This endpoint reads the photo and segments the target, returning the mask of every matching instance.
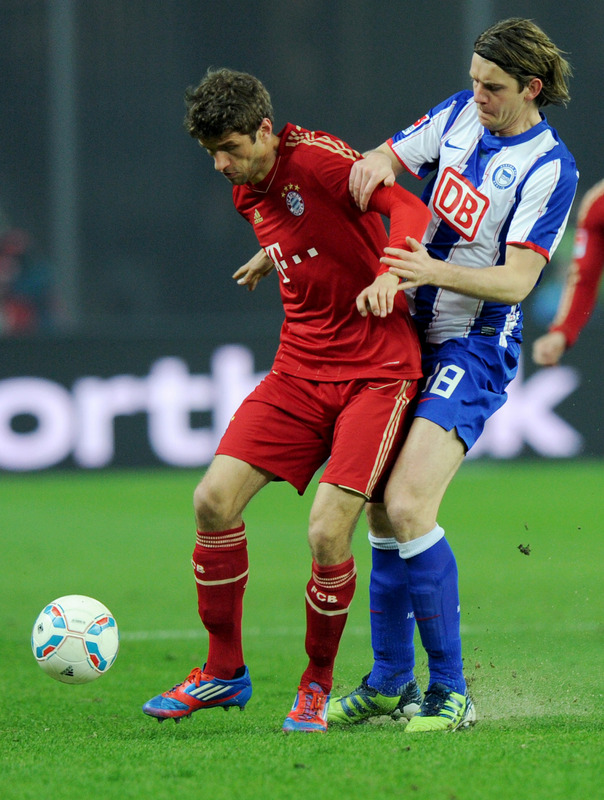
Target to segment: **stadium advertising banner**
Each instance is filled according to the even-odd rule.
[[[271,366],[275,342],[264,340],[228,343],[153,339],[92,339],[16,340],[0,342],[0,471],[37,471],[55,468],[97,469],[132,466],[205,467],[210,462],[219,439],[235,409]],[[535,369],[525,356],[519,374],[510,387],[508,403],[493,417],[470,456],[485,459],[603,457],[604,451],[598,380],[591,372],[595,354],[580,342],[559,368]]]

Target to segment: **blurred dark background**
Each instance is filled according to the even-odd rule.
[[[4,333],[54,329],[95,333],[120,329],[145,335],[163,330],[202,335],[205,327],[241,326],[241,333],[281,318],[275,280],[251,295],[236,286],[229,276],[255,249],[254,233],[233,210],[228,183],[213,173],[212,163],[182,128],[184,88],[199,81],[208,66],[228,66],[257,74],[272,92],[278,129],[287,121],[335,133],[360,150],[376,145],[452,92],[469,86],[468,71],[474,37],[492,22],[513,14],[534,18],[569,55],[575,74],[570,108],[545,111],[576,157],[581,173],[580,194],[604,174],[599,135],[604,126],[604,109],[598,91],[603,71],[604,10],[594,2],[426,0],[422,2],[370,0],[304,0],[213,3],[185,0],[0,0],[0,52],[0,230],[20,230],[27,239],[20,246],[30,262],[24,288],[35,305],[12,330],[5,319]],[[420,190],[410,178],[405,185],[413,191]]]
[[[272,362],[283,315],[274,274],[251,294],[235,284],[230,275],[258,249],[252,230],[233,210],[230,185],[214,173],[212,161],[183,130],[184,90],[201,79],[208,67],[226,66],[255,73],[272,93],[278,131],[287,121],[334,133],[362,151],[380,143],[452,93],[470,86],[468,73],[475,37],[496,20],[515,15],[533,18],[568,55],[574,69],[569,109],[545,109],[548,117],[574,154],[581,173],[578,200],[604,173],[601,139],[604,116],[599,90],[604,70],[604,9],[591,1],[496,0],[295,0],[219,1],[171,0],[0,0],[0,470],[159,464],[206,465],[233,410]],[[585,333],[557,370],[537,370],[530,360],[530,341],[545,329],[556,309],[572,246],[577,201],[567,232],[539,287],[525,302],[525,357],[508,402],[490,422],[473,456],[604,457],[599,361],[604,325],[601,301]],[[422,185],[409,176],[403,185],[419,194]]]

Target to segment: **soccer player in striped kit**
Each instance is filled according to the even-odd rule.
[[[465,456],[480,435],[486,421],[506,400],[506,387],[516,373],[522,335],[521,302],[533,288],[563,235],[579,178],[573,158],[540,110],[547,104],[567,104],[570,67],[555,44],[530,19],[514,18],[495,24],[477,38],[470,66],[471,91],[461,91],[438,105],[352,166],[350,185],[355,199],[363,209],[377,186],[391,184],[405,170],[420,179],[431,176],[423,197],[432,215],[423,241],[407,239],[408,251],[387,247],[381,275],[357,298],[359,313],[384,318],[391,314],[393,299],[405,289],[421,337],[425,380],[412,425],[386,489],[385,506],[367,505],[373,559],[370,589],[370,614],[374,663],[371,671],[349,695],[331,699],[328,720],[348,723],[383,714],[398,715],[415,688],[413,635],[416,623],[428,658],[430,678],[421,707],[407,724],[406,732],[452,730],[472,724],[477,716],[463,674],[457,565],[437,516],[442,497]]]
[[[289,124],[275,134],[270,96],[263,85],[252,75],[224,69],[210,71],[197,87],[187,92],[186,128],[213,158],[215,169],[231,183],[236,210],[252,225],[262,249],[262,259],[277,271],[285,317],[272,370],[236,412],[217,449],[215,458],[193,494],[198,534],[193,559],[200,617],[210,637],[206,664],[195,668],[183,682],[146,702],[144,712],[159,719],[185,717],[202,708],[244,706],[252,694],[251,678],[243,657],[241,629],[243,596],[248,577],[248,553],[243,513],[250,499],[273,479],[288,480],[302,495],[316,471],[326,462],[311,510],[308,538],[312,554],[311,576],[306,589],[306,651],[309,663],[300,680],[294,704],[283,725],[285,731],[324,732],[334,661],[355,587],[356,571],[351,551],[352,532],[367,500],[382,501],[385,482],[406,435],[410,407],[422,374],[419,341],[403,294],[395,298],[395,311],[386,319],[359,316],[354,299],[376,276],[387,237],[381,215],[390,217],[390,245],[406,248],[406,237],[423,235],[430,215],[420,200],[399,186],[382,188],[373,195],[368,215],[356,206],[348,190],[349,167],[362,156],[336,137]],[[275,598],[275,615],[284,598]]]

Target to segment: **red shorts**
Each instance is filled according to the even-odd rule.
[[[417,380],[359,380],[339,382],[318,382],[271,371],[242,404],[233,417],[217,448],[217,454],[228,455],[267,471],[279,479],[289,481],[302,495],[318,468],[328,462],[320,480],[352,490],[375,502],[382,502],[386,482],[406,435],[411,419],[410,407],[417,391]]]

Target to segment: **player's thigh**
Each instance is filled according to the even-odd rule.
[[[241,514],[253,496],[274,478],[273,474],[239,459],[224,455],[217,455],[196,488],[194,494],[194,504],[198,523],[204,525],[204,530],[210,530],[216,525],[220,528],[238,525]]]
[[[427,419],[416,417],[413,421],[405,442],[392,471],[385,491],[385,502],[388,515],[397,531],[409,533],[415,536],[428,532],[435,525],[439,507],[447,487],[462,463],[465,455],[465,448],[454,429],[448,431]]]

